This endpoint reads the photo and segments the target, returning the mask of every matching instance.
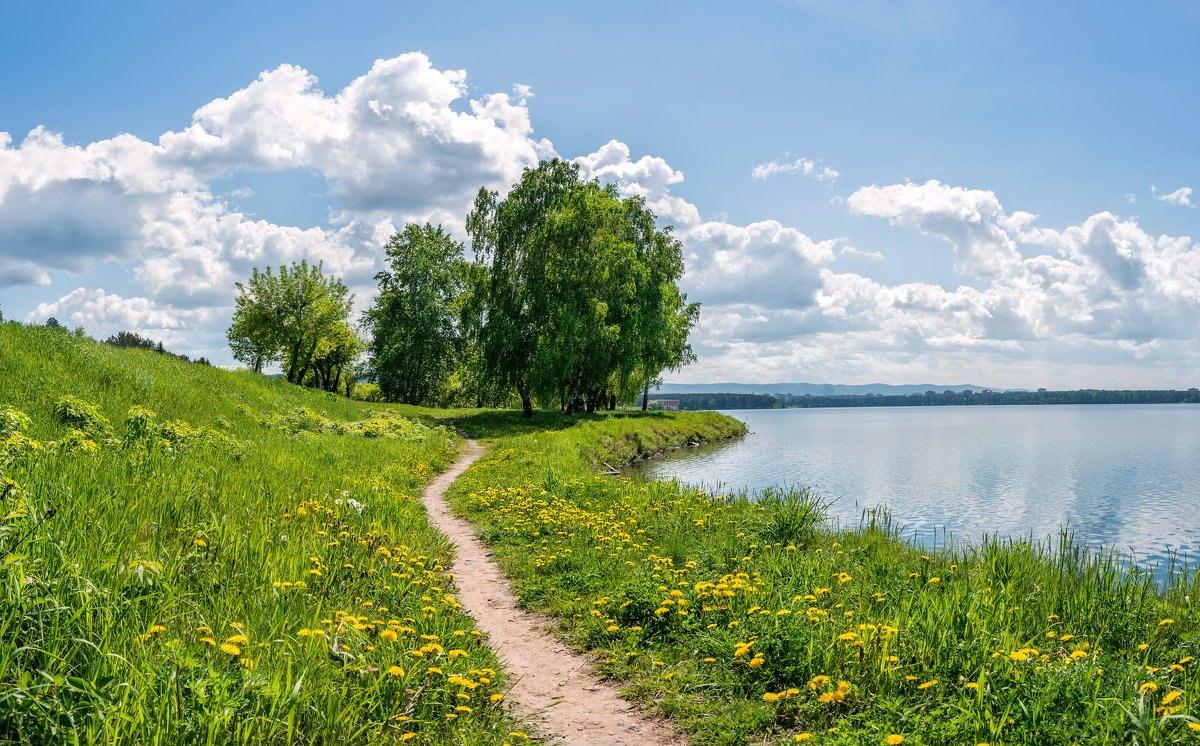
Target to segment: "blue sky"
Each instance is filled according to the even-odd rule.
[[[1199,196],[1177,190],[1200,186],[1200,101],[1195,94],[1200,7],[1194,4],[789,2],[743,3],[338,4],[260,3],[252,7],[149,4],[23,6],[8,10],[0,35],[0,132],[9,132],[8,160],[0,160],[0,220],[0,311],[35,321],[53,312],[98,334],[134,325],[176,347],[228,360],[220,344],[235,276],[255,263],[304,256],[335,259],[368,300],[374,234],[411,218],[461,219],[462,195],[485,182],[494,187],[539,154],[584,159],[615,139],[629,152],[589,161],[593,174],[626,190],[691,206],[673,214],[690,263],[685,287],[707,307],[696,340],[702,361],[676,380],[974,381],[989,385],[1186,386],[1200,357],[1200,262],[1192,237],[1200,232]],[[300,145],[288,141],[301,91],[247,105],[285,121],[270,145],[289,157],[265,156],[258,115],[243,108],[201,126],[222,141],[220,157],[199,150],[73,155],[71,150],[127,133],[160,148],[163,133],[187,131],[198,108],[248,87],[260,74],[290,63],[315,77],[325,105],[375,64],[415,52],[425,54],[430,71],[466,71],[454,102],[434,96],[447,112],[470,112],[469,102],[500,92],[529,118],[523,139],[419,125],[423,145],[400,159],[374,135],[353,136],[327,151],[328,132]],[[148,186],[129,174],[147,158],[178,170]],[[23,149],[26,134],[38,126],[61,135],[62,144]],[[410,87],[410,82],[388,77],[393,104],[428,95]],[[757,164],[812,162],[762,179],[751,174]],[[217,230],[196,216],[239,215]],[[440,174],[437,178],[388,178],[394,172]],[[77,225],[62,239],[63,209]]]

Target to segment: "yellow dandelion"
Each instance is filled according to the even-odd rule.
[[[234,644],[227,642],[220,645],[220,650],[226,654],[232,656],[239,656],[243,652],[241,648]]]

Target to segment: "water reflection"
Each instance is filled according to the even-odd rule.
[[[652,476],[736,490],[756,490],[775,485],[809,486],[835,501],[830,517],[843,525],[856,525],[864,509],[886,506],[905,536],[926,546],[987,535],[1045,538],[1068,525],[1082,542],[1133,553],[1139,563],[1152,564],[1174,552],[1191,562],[1200,548],[1200,407],[1189,405],[1106,405],[1096,406],[984,407],[749,410],[730,413],[748,423],[752,433],[741,441],[655,462],[645,470]]]

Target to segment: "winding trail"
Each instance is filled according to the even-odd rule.
[[[453,515],[445,497],[446,489],[484,453],[481,445],[470,439],[461,458],[427,487],[422,498],[432,523],[455,545],[453,570],[459,598],[504,664],[511,687],[506,698],[517,715],[536,724],[544,737],[559,743],[609,745],[645,744],[649,746],[686,743],[685,739],[666,724],[646,717],[632,704],[620,698],[615,688],[600,680],[585,657],[569,649],[550,632],[552,619],[520,609],[509,583],[470,523]]]

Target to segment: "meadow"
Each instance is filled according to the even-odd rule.
[[[461,437],[414,408],[365,404],[247,373],[233,373],[140,350],[118,350],[53,329],[0,323],[0,743],[387,743],[503,743],[521,735],[502,708],[504,680],[495,658],[461,610],[446,572],[449,546],[427,523],[418,492],[433,476],[455,460]]]
[[[927,554],[900,541],[885,515],[869,516],[854,530],[832,530],[824,521],[821,499],[801,489],[721,499],[676,484],[600,474],[597,466],[627,464],[669,441],[648,418],[585,422],[542,431],[495,426],[476,430],[492,448],[451,490],[450,500],[492,546],[525,605],[557,616],[564,638],[597,656],[600,668],[650,711],[674,718],[698,743],[943,744],[1152,744],[1200,742],[1200,674],[1196,582],[1182,576],[1163,589],[1146,574],[1127,571],[1118,555],[1088,555],[1066,536],[1051,544],[991,539],[960,550]],[[704,416],[704,438],[718,438],[733,432],[718,414]]]
[[[422,487],[455,460],[464,435],[484,441],[488,453],[455,484],[448,498],[490,544],[525,606],[557,617],[560,634],[651,712],[672,718],[697,743],[945,744],[1200,743],[1196,581],[1182,576],[1163,588],[1116,557],[1087,555],[1067,539],[1051,545],[993,539],[951,552],[925,553],[900,541],[882,514],[849,531],[828,528],[819,497],[795,490],[720,499],[680,485],[609,473],[659,453],[742,434],[742,423],[714,413],[520,414],[485,410],[436,410],[363,403],[252,374],[223,371],[140,350],[118,350],[53,329],[0,323],[0,743],[519,743],[537,735],[505,713],[505,673],[455,596],[448,544],[428,524],[419,497]]]

